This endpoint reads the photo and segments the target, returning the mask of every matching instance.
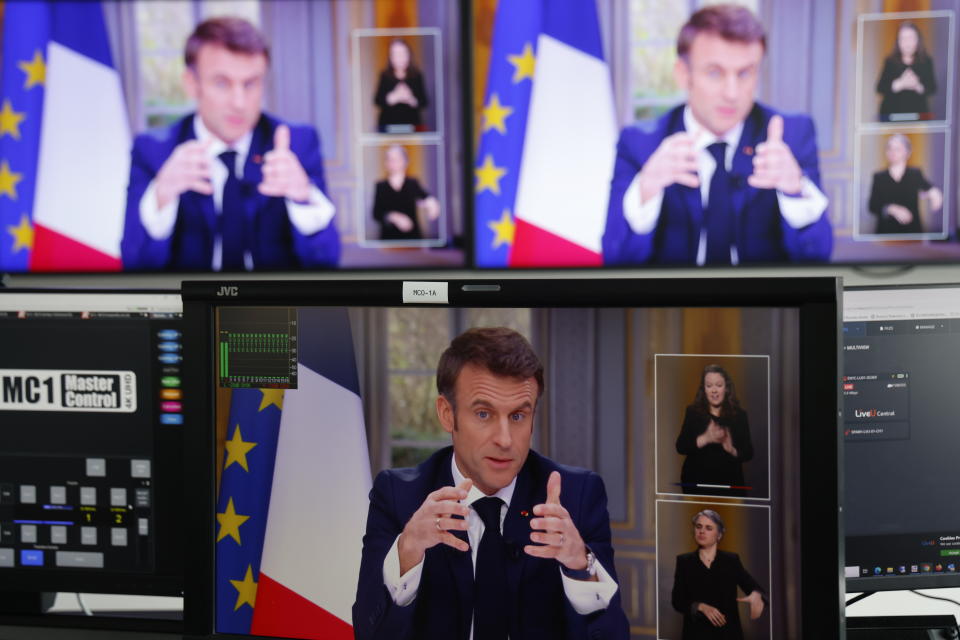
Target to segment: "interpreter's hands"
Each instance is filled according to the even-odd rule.
[[[943,204],[943,195],[941,190],[936,187],[932,187],[922,194],[928,201],[931,210],[935,211],[941,209]]]
[[[395,211],[391,211],[386,214],[386,220],[400,231],[405,233],[411,231],[413,228],[413,221],[409,216],[403,213]]]
[[[716,627],[721,627],[726,625],[726,617],[716,608],[705,603],[699,603],[698,610]]]
[[[737,602],[745,602],[750,604],[750,620],[756,620],[761,616],[764,608],[764,604],[762,594],[758,591],[753,591],[748,596],[737,598]]]
[[[274,132],[273,149],[264,154],[262,172],[263,178],[257,189],[260,193],[267,196],[287,198],[297,202],[309,201],[311,184],[310,180],[296,155],[290,150],[290,128],[286,125],[279,125]]]
[[[432,221],[437,220],[440,215],[440,209],[438,200],[434,196],[429,196],[423,200],[424,209],[428,217]]]
[[[913,215],[907,207],[897,204],[889,204],[884,207],[884,212],[888,215],[896,220],[899,224],[904,225],[911,223],[913,219]]]
[[[414,513],[406,524],[399,538],[398,547],[402,575],[419,563],[423,558],[426,550],[442,543],[461,551],[469,551],[468,543],[454,536],[450,531],[466,531],[468,527],[465,517],[469,514],[469,507],[458,502],[465,499],[473,481],[468,479],[455,487],[451,486],[443,487],[429,494],[418,510]],[[453,518],[457,515],[465,519]]]
[[[531,540],[545,546],[533,545],[525,546],[524,551],[529,555],[540,558],[553,558],[569,569],[574,570],[582,570],[587,567],[586,546],[567,510],[560,503],[561,485],[561,477],[558,471],[553,471],[548,478],[546,502],[533,507],[533,512],[536,517],[530,520]]]
[[[728,428],[721,427],[724,433],[720,441],[720,443],[725,452],[734,457],[737,457],[737,449],[733,444],[731,432]]]
[[[641,204],[674,183],[696,188],[700,186],[697,162],[697,154],[694,145],[700,131],[687,132],[681,131],[666,137],[648,159],[639,174],[639,183],[641,195]]]
[[[900,92],[904,90],[911,90],[919,93],[923,93],[924,88],[918,76],[911,68],[907,68],[898,78],[893,81],[891,88],[896,92]]]
[[[785,194],[798,194],[802,188],[802,171],[791,150],[783,141],[784,122],[780,115],[775,115],[769,120],[766,140],[756,145],[753,161],[753,173],[748,178],[748,184],[754,188],[763,189],[775,189]]]
[[[702,448],[710,444],[722,444],[724,438],[727,430],[719,425],[713,418],[711,418],[705,431],[697,437],[697,444],[698,448]]]
[[[205,141],[189,140],[177,145],[167,160],[161,167],[155,178],[155,191],[158,209],[161,209],[187,191],[193,191],[205,195],[211,195],[213,191],[211,183],[211,164],[207,153],[213,138],[209,138]]]
[[[415,107],[419,104],[417,100],[409,86],[403,82],[399,82],[392,91],[387,94],[386,98],[387,104],[394,105],[400,103],[407,104],[412,107]]]

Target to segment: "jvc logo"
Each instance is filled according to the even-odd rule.
[[[216,294],[219,297],[229,296],[230,297],[238,297],[238,286],[221,286]]]

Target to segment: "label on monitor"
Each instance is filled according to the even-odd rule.
[[[404,303],[448,304],[448,282],[428,282],[404,281],[402,289],[402,298]]]
[[[116,371],[0,369],[0,411],[69,411],[111,413],[133,413],[137,410],[136,391],[136,373],[128,370]]]

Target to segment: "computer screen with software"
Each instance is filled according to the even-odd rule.
[[[960,586],[960,515],[953,506],[960,503],[960,487],[956,480],[956,455],[960,442],[951,401],[956,390],[955,364],[960,358],[960,285],[939,285],[920,287],[851,288],[844,291],[843,358],[842,392],[844,401],[846,573],[848,592]]]
[[[192,493],[188,589],[197,596],[186,616],[188,633],[289,638],[467,637],[468,631],[495,618],[509,627],[509,637],[580,637],[597,630],[612,638],[681,638],[721,625],[757,638],[835,637],[841,624],[836,431],[838,388],[826,374],[838,366],[836,280],[794,281],[541,281],[184,283],[185,346],[201,356],[189,371],[187,416],[208,426],[194,431],[187,444],[189,475],[198,480]],[[509,502],[499,539],[506,563],[499,619],[485,608],[485,536],[457,524],[465,505],[491,492]],[[426,547],[420,569],[404,568],[402,534]],[[554,500],[562,506],[555,529],[539,517]],[[715,558],[724,585],[717,583],[698,558]],[[593,558],[580,563],[576,550],[590,549]],[[474,488],[454,495],[466,476]]]
[[[183,366],[180,294],[172,292],[50,291],[0,289],[0,546],[0,597],[4,591],[36,592],[65,591],[180,596],[183,588],[182,527]]]

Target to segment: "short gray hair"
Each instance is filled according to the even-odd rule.
[[[725,534],[725,525],[721,517],[716,511],[709,509],[705,509],[698,512],[692,519],[691,523],[695,526],[697,521],[701,516],[708,518],[716,524],[721,535]]]

